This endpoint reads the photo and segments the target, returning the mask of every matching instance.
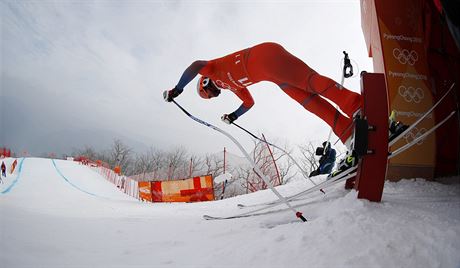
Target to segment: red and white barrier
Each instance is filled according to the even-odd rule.
[[[90,167],[96,171],[110,182],[113,184],[123,192],[128,195],[134,197],[134,198],[139,199],[139,195],[138,182],[129,178],[125,176],[121,176],[117,174],[112,170],[102,165],[99,165],[93,162],[89,162],[91,163],[88,163]]]

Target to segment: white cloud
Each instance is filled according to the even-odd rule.
[[[172,104],[163,102],[161,92],[174,87],[186,67],[196,59],[212,59],[264,41],[278,42],[319,72],[336,80],[340,79],[340,62],[342,50],[347,50],[360,67],[372,71],[372,64],[368,58],[360,23],[359,1],[274,1],[266,3],[262,1],[237,1],[231,2],[191,1],[139,1],[13,2],[2,2],[2,72],[12,79],[5,88],[2,75],[2,95],[13,95],[27,105],[36,107],[36,112],[28,115],[32,118],[45,116],[52,122],[61,123],[45,125],[43,131],[54,132],[73,127],[84,128],[103,128],[141,140],[145,143],[166,147],[182,144],[195,152],[213,152],[232,145],[226,138],[190,120]],[[272,83],[261,83],[250,88],[257,105],[237,122],[256,132],[265,132],[268,138],[285,138],[293,144],[327,138],[329,129],[327,125],[295,103]],[[233,127],[224,125],[219,119],[222,114],[231,112],[241,104],[231,93],[223,94],[218,100],[202,101],[195,93],[195,81],[192,81],[178,100],[194,114],[229,131],[243,141],[244,146],[252,146],[250,138]],[[54,100],[52,112],[36,103],[37,93],[42,102]],[[359,78],[346,82],[354,91],[359,91]],[[65,120],[71,112],[75,118],[75,110],[77,114],[78,127]],[[14,83],[35,85],[15,90]],[[13,139],[15,125],[5,135]]]

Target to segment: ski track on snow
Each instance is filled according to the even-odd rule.
[[[238,219],[207,221],[201,218],[203,214],[226,215],[238,214],[245,210],[237,207],[237,203],[256,204],[277,199],[269,190],[218,201],[197,203],[143,203],[122,194],[117,188],[88,167],[67,161],[35,158],[20,159],[16,174],[9,174],[0,187],[1,235],[1,246],[0,263],[5,267],[290,267],[460,267],[460,184],[445,185],[420,179],[401,181],[397,183],[386,182],[382,202],[374,203],[357,199],[357,192],[345,190],[341,184],[328,188],[325,195],[319,192],[315,192],[302,199],[291,203],[295,208],[302,211],[308,222],[304,223],[296,218],[293,212],[282,207],[272,209],[263,215]],[[312,186],[309,182],[300,179],[276,188],[282,195],[291,195]],[[10,164],[14,159],[6,159]]]

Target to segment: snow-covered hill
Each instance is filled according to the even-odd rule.
[[[142,203],[124,195],[115,187],[89,168],[69,161],[34,158],[18,159],[19,167],[0,184],[0,267],[11,267],[460,267],[460,185],[447,185],[421,180],[406,180],[396,183],[385,183],[383,202],[375,203],[357,199],[355,191],[344,190],[342,184],[327,190],[327,194],[315,193],[295,204],[309,221],[302,224],[289,210],[260,216],[230,220],[205,221],[202,214],[227,215],[240,213],[237,203],[252,204],[276,199],[270,191],[264,191],[225,200],[200,203]],[[277,188],[283,194],[294,193],[310,186],[301,179]],[[13,159],[4,160],[10,164]]]

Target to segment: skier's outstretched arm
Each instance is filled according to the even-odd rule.
[[[202,68],[206,66],[208,62],[202,60],[198,60],[194,62],[185,70],[176,86],[172,89],[168,91],[164,91],[163,96],[165,100],[169,102],[171,101],[182,93],[185,86],[191,81],[195,78]]]
[[[203,60],[198,60],[194,62],[185,70],[176,86],[176,88],[177,88],[182,91],[186,85],[196,77],[199,72],[208,62]]]

